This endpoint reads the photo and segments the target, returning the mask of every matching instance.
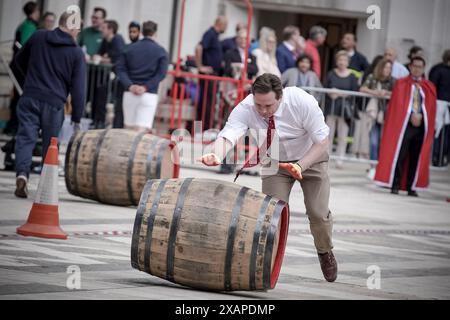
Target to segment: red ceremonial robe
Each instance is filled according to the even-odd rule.
[[[377,185],[391,188],[393,183],[395,170],[405,131],[409,121],[410,117],[412,102],[412,91],[414,84],[413,77],[409,76],[396,81],[388,107],[386,114],[380,145],[379,159],[374,180]],[[413,190],[426,188],[429,184],[429,167],[435,127],[436,107],[436,90],[434,84],[428,80],[422,79],[419,83],[421,88],[422,104],[422,110],[424,118],[424,137],[414,182],[411,188]],[[408,168],[408,159],[406,159],[400,186],[401,190],[406,190],[406,180]]]

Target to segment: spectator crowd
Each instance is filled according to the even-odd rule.
[[[409,63],[401,64],[395,47],[388,47],[370,63],[362,52],[358,51],[358,38],[353,32],[343,33],[339,46],[334,53],[330,69],[326,71],[319,50],[327,42],[327,30],[321,26],[314,26],[307,30],[300,30],[297,26],[289,25],[284,28],[279,39],[275,31],[267,26],[260,28],[257,39],[251,39],[247,52],[248,29],[244,23],[238,23],[235,28],[235,34],[232,38],[220,39],[229,26],[226,16],[219,16],[201,38],[195,48],[192,64],[200,75],[204,75],[240,79],[246,62],[246,78],[251,80],[267,72],[279,76],[284,87],[294,86],[305,88],[320,101],[330,133],[331,149],[337,133],[336,153],[338,157],[337,168],[344,166],[342,160],[348,149],[349,135],[352,136],[351,152],[363,159],[378,160],[381,139],[391,96],[396,89],[396,81],[408,77],[421,81],[428,78],[432,85],[426,93],[420,85],[417,92],[418,99],[434,99],[444,103],[450,102],[450,50],[445,50],[441,63],[432,67],[428,75],[424,74],[426,63],[424,56],[425,49],[417,46],[412,47],[408,56]],[[92,119],[92,128],[101,129],[107,126],[106,115],[111,83],[110,77],[101,80],[94,72],[96,66],[109,66],[116,80],[113,128],[134,127],[146,130],[145,124],[138,124],[139,110],[130,111],[124,102],[124,93],[128,92],[136,96],[153,95],[157,94],[159,84],[166,76],[170,62],[167,52],[157,41],[158,24],[152,21],[138,22],[133,20],[128,27],[129,44],[125,43],[124,37],[118,33],[119,26],[116,21],[108,18],[106,9],[97,6],[91,14],[91,25],[82,29],[76,39],[88,66],[86,70],[86,100],[91,106],[89,115]],[[41,17],[37,3],[29,2],[23,7],[26,18],[18,27],[15,35],[14,58],[10,66],[22,88],[25,84],[25,74],[18,69],[15,58],[21,47],[40,29],[51,31],[55,29],[56,15],[48,11]],[[197,104],[197,120],[209,119],[217,81],[199,79],[199,101],[205,101],[207,108],[203,111],[201,102]],[[11,105],[11,118],[6,131],[13,135],[17,132],[18,124],[16,112],[20,94],[15,90]],[[436,135],[434,143],[444,146],[444,154],[448,155],[450,151],[449,129],[446,136]],[[426,118],[424,109],[412,110]],[[203,129],[210,129],[210,121],[205,121]],[[332,89],[322,91],[313,88]],[[436,129],[442,128],[445,124],[438,125]],[[417,70],[422,72],[416,78]]]

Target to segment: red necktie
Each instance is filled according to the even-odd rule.
[[[275,125],[274,118],[272,115],[270,118],[269,116],[269,122],[267,130],[266,151],[270,148],[272,142],[273,136],[272,138],[272,133],[275,129]],[[257,159],[257,163],[255,164],[250,164],[250,157],[248,157],[243,166],[236,174],[234,181],[235,182],[244,169],[247,168],[253,167],[259,164],[260,162],[260,152],[259,147],[256,153]]]

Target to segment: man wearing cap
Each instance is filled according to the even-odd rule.
[[[257,162],[263,163],[262,174],[262,192],[279,199],[288,202],[290,193],[295,181],[299,181],[303,191],[306,210],[310,223],[310,228],[318,255],[324,277],[329,282],[335,281],[337,277],[337,263],[333,254],[332,233],[332,216],[328,206],[329,201],[330,187],[328,172],[328,141],[329,129],[324,120],[324,116],[315,98],[301,89],[296,87],[283,88],[280,79],[273,74],[264,74],[256,79],[252,87],[252,93],[236,106],[231,113],[224,129],[219,133],[218,138],[211,146],[213,151],[198,159],[208,166],[215,166],[220,164],[227,154],[246,133],[248,128],[258,144]],[[243,168],[250,167],[250,162],[246,161]],[[270,170],[275,163],[275,170]],[[259,132],[255,138],[255,131]]]

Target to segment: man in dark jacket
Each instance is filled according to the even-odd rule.
[[[340,48],[348,53],[350,61],[349,62],[349,69],[351,69],[353,74],[359,79],[365,74],[369,67],[369,64],[366,57],[361,53],[356,50],[357,38],[355,34],[351,33],[345,33],[342,38],[340,42]],[[336,60],[335,62],[333,58],[332,64],[332,68],[335,68],[336,64]]]
[[[117,22],[113,20],[106,20],[101,28],[103,39],[98,53],[101,57],[101,63],[109,63],[115,65],[117,62],[125,46],[125,42],[123,38],[118,32],[119,26]]]
[[[125,47],[125,42],[122,36],[117,33],[119,26],[117,22],[113,20],[106,20],[104,24],[101,27],[103,38],[98,54],[94,56],[94,60],[98,60],[104,67],[97,68],[97,76],[100,78],[95,81],[92,105],[92,116],[95,129],[104,129],[106,126],[106,121],[108,98],[108,89],[113,86],[109,77],[104,75],[110,74],[109,66],[112,65],[112,71],[116,72],[115,67]]]
[[[151,21],[143,22],[142,30],[144,38],[141,40],[126,47],[117,64],[116,70],[120,81],[126,91],[129,91],[137,95],[141,95],[146,92],[153,93],[157,93],[159,84],[165,77],[168,67],[168,55],[165,49],[155,42],[153,38],[157,30],[157,24]]]
[[[299,28],[295,26],[289,25],[284,28],[283,33],[283,42],[277,47],[276,52],[276,56],[279,70],[282,74],[283,72],[290,68],[295,67],[295,62],[297,58],[298,54],[298,49],[300,41],[300,32]]]
[[[238,33],[236,37],[236,47],[229,50],[225,53],[224,60],[225,61],[224,74],[225,76],[232,77],[241,78],[241,71],[243,67],[245,56],[246,43],[247,35],[247,30],[241,29]],[[256,58],[250,54],[248,55],[247,76],[248,79],[252,79],[258,72],[258,68],[256,62]]]
[[[32,152],[40,129],[42,130],[43,148],[43,158],[45,158],[51,137],[57,137],[63,122],[64,114],[64,105],[70,92],[72,97],[72,119],[75,131],[79,130],[79,124],[84,109],[86,66],[83,52],[76,42],[76,37],[79,32],[79,26],[75,27],[70,25],[67,20],[73,15],[66,12],[61,15],[58,28],[53,31],[42,30],[35,32],[16,56],[16,64],[25,76],[24,91],[18,105],[19,128],[17,133],[15,150],[16,158],[16,171],[17,175],[15,196],[24,198],[28,196],[27,184],[32,156]]]
[[[446,107],[450,113],[450,49],[446,49],[442,57],[442,63],[436,65],[430,70],[429,79],[436,86],[438,103],[437,103],[440,111],[444,113],[439,118],[444,120]],[[446,166],[450,161],[450,124],[446,124],[445,121],[440,121],[435,124],[439,125],[436,129],[439,136],[434,140],[433,157],[433,165],[438,166]]]
[[[224,76],[240,79],[241,78],[242,68],[244,67],[246,43],[247,35],[247,29],[242,29],[237,32],[235,41],[236,43],[236,47],[228,50],[224,56],[225,65],[224,70]],[[258,69],[255,56],[248,54],[247,73],[247,78],[252,79],[257,75]],[[235,167],[233,164],[228,164],[225,158],[221,166],[219,173],[229,174],[233,172]]]

